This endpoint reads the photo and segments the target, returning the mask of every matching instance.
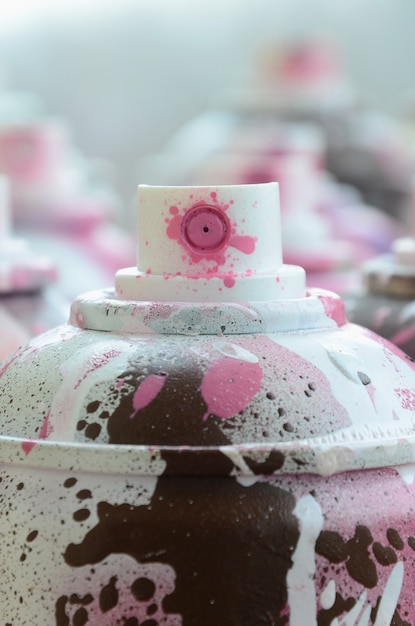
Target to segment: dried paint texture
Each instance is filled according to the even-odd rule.
[[[102,427],[107,426],[109,441],[113,443],[133,443],[181,445],[217,445],[247,441],[270,441],[279,438],[301,438],[310,432],[323,434],[350,423],[346,413],[334,399],[329,401],[330,385],[322,373],[309,362],[264,337],[241,337],[236,341],[193,341],[193,350],[183,353],[177,349],[177,342],[165,341],[162,361],[151,363],[152,345],[141,346],[139,356],[130,358],[128,365],[103,396],[101,388],[99,398],[89,394],[87,407],[98,402],[96,410],[84,413],[81,418],[86,429],[95,419]],[[137,391],[149,380],[160,380],[156,377],[162,377],[163,382],[157,395],[151,396],[151,401],[136,410],[134,406]],[[99,417],[103,412],[108,417],[104,421]],[[283,387],[276,382],[284,379]],[[295,417],[302,414],[301,422]]]
[[[287,493],[262,482],[248,489],[229,479],[226,501],[223,497],[221,478],[204,481],[194,478],[178,480],[170,477],[159,479],[150,507],[111,506],[100,503],[98,510],[99,522],[80,544],[69,544],[64,556],[70,567],[93,566],[107,558],[111,553],[124,553],[141,563],[156,561],[170,565],[176,573],[175,590],[163,600],[164,613],[181,614],[183,625],[210,626],[214,624],[269,624],[267,614],[278,615],[286,605],[287,597],[285,577],[291,565],[291,554],[298,537],[297,522],[293,515],[294,499]],[[235,523],[245,530],[243,535],[257,539],[243,546],[239,533],[235,533]],[[279,521],[284,525],[284,533],[272,533],[272,526]],[[238,590],[241,581],[239,571],[244,570],[243,593]],[[254,509],[246,503],[251,498],[250,490],[256,503]],[[270,604],[263,606],[263,597],[270,598]],[[261,580],[261,593],[258,595],[258,580]],[[171,521],[167,526],[165,522],[167,515]],[[230,603],[229,594],[234,596]]]
[[[19,412],[19,429],[23,437],[102,442],[184,445],[219,445],[230,443],[297,439],[335,431],[350,424],[349,415],[333,396],[331,385],[322,371],[311,362],[264,335],[232,337],[232,341],[205,338],[163,337],[162,348],[150,338],[139,340],[88,332],[83,335],[86,340],[80,348],[78,334],[68,335],[64,341],[46,343],[39,352],[34,349],[24,352],[19,361],[10,363],[1,380],[3,425],[3,433],[14,434],[16,423],[10,417],[10,400],[13,405],[17,381],[23,361],[30,368],[33,386],[42,394],[22,397]]]
[[[83,442],[164,445],[215,445],[281,441],[288,442],[311,438],[321,441],[332,433],[340,443],[370,434],[378,438],[385,432],[396,432],[396,436],[405,437],[414,434],[412,380],[414,366],[398,349],[352,324],[307,334],[293,333],[218,336],[118,335],[65,327],[36,339],[4,366],[0,382],[0,417],[3,434],[12,436],[17,433],[26,440],[22,445],[29,455],[35,438]],[[27,378],[31,380],[31,394],[26,394]]]
[[[42,626],[46,623],[56,626],[143,624],[153,619],[153,626],[243,626],[261,625],[320,626],[409,626],[414,623],[413,582],[415,571],[415,536],[412,511],[415,504],[415,485],[405,484],[394,470],[352,472],[326,479],[315,476],[269,478],[259,477],[248,485],[230,475],[233,463],[224,458],[221,477],[175,477],[163,475],[150,481],[144,477],[113,476],[102,485],[102,475],[73,473],[8,475],[4,467],[0,475],[0,502],[5,514],[2,529],[12,540],[2,545],[0,567],[3,589],[10,591],[2,599],[3,620],[21,626]],[[167,466],[174,461],[166,454]]]
[[[414,468],[336,473],[356,454],[354,443],[369,440],[377,444],[397,432],[395,449],[384,452],[399,457],[413,435],[413,365],[399,350],[355,327],[344,325],[322,331],[194,336],[109,334],[66,327],[35,340],[3,367],[0,383],[0,417],[3,434],[23,436],[20,454],[26,464],[0,467],[0,499],[3,537],[0,564],[3,593],[1,604],[4,623],[21,626],[253,626],[405,626],[415,623],[412,586],[415,575]],[[104,445],[91,472],[82,473],[74,462],[73,472],[38,469],[35,462],[45,439]],[[107,469],[119,448],[117,444],[148,444],[157,459],[157,476],[151,476],[148,457],[127,473]],[[286,458],[288,446],[280,445],[259,455],[222,453],[222,446],[255,442],[292,444],[304,439],[296,455]],[[205,445],[215,456],[202,452],[190,466],[180,448]],[[313,467],[330,479],[306,472],[312,445],[316,456]],[[282,474],[288,462],[301,468],[302,474]],[[180,449],[156,450],[157,445],[176,446]],[[90,445],[91,457],[98,447]]]

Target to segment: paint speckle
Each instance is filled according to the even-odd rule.
[[[235,283],[235,278],[231,276],[226,276],[223,281],[225,287],[230,288],[234,287]]]
[[[401,403],[402,409],[406,410],[415,411],[415,390],[407,388],[406,389],[402,388],[395,388],[394,390],[400,399]]]
[[[116,585],[117,581],[117,576],[112,576],[108,584],[103,587],[99,595],[99,605],[102,612],[105,613],[116,607],[118,603],[119,597],[119,593]]]
[[[147,578],[142,577],[135,580],[132,585],[131,588],[132,593],[135,598],[140,601],[147,601],[151,599],[154,595],[155,591],[155,585],[153,581]]]

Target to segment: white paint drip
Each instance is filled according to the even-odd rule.
[[[372,609],[371,605],[368,605],[364,611],[360,620],[357,625],[358,626],[369,626],[369,623]]]
[[[257,482],[258,478],[249,467],[248,465],[238,450],[227,446],[225,447],[219,447],[219,449],[234,465],[238,469],[242,472],[243,476],[237,476],[237,482],[243,486],[247,487],[251,486]]]
[[[299,520],[300,534],[297,545],[292,557],[293,564],[287,575],[288,602],[290,613],[290,626],[317,626],[317,595],[314,578],[316,569],[315,556],[315,545],[318,537],[323,527],[324,520],[321,507],[311,495],[306,495],[300,499],[294,509],[294,513]],[[385,586],[373,626],[390,626],[398,603],[403,583],[404,567],[403,562],[398,562],[394,567]],[[339,619],[333,619],[329,626],[368,626],[372,609],[371,603],[367,603],[367,592],[364,591],[350,611]],[[328,609],[333,606],[336,594],[335,580],[330,580],[320,597],[322,609]]]
[[[366,626],[364,622],[363,623],[361,619],[358,623],[359,615],[366,601],[367,592],[363,592],[356,603],[349,612],[345,616],[340,619],[340,621],[336,619],[331,622],[330,626]],[[367,612],[366,610],[364,616]],[[369,605],[369,609],[371,608]]]
[[[407,464],[409,465],[395,466],[394,468],[401,477],[404,483],[408,485],[409,485],[413,484],[415,477],[415,464]]]
[[[398,562],[394,567],[386,584],[379,607],[374,625],[372,626],[390,626],[397,606],[403,582],[404,570],[404,566],[403,562]]]
[[[73,421],[77,420],[88,392],[92,386],[103,378],[103,372],[107,367],[111,372],[111,379],[114,379],[114,371],[121,373],[125,370],[130,350],[126,347],[126,342],[118,341],[102,342],[96,344],[96,349],[93,354],[89,345],[79,350],[69,358],[63,361],[60,366],[62,381],[56,392],[51,405],[49,424],[52,439],[66,440],[73,438],[74,426]],[[107,360],[104,359],[94,367],[94,353],[99,361],[101,354],[109,353]],[[135,347],[131,346],[131,353]]]
[[[317,604],[314,577],[316,567],[315,560],[315,544],[323,526],[323,516],[321,508],[315,499],[310,495],[306,495],[297,502],[294,512],[299,521],[300,535],[297,545],[292,557],[293,565],[287,575],[288,602],[290,610],[290,626],[316,626]]]
[[[365,371],[365,364],[351,349],[347,349],[344,345],[332,342],[325,346],[328,355],[331,361],[347,378],[356,383],[361,384],[361,381],[358,374],[359,371]]]
[[[402,562],[398,562],[394,567],[385,586],[379,606],[376,619],[372,626],[391,626],[392,621],[398,602],[403,582],[404,566]],[[354,606],[348,613],[339,620],[336,617],[330,624],[330,626],[369,626],[370,615],[372,607],[369,603],[365,608],[359,620],[359,615],[366,601],[366,592],[363,592]]]
[[[218,342],[214,344],[214,348],[219,352],[225,356],[239,360],[251,363],[258,363],[259,359],[256,355],[238,345],[232,343],[226,342]]]
[[[323,609],[328,610],[334,605],[336,593],[336,587],[335,582],[332,578],[322,592],[320,598],[321,605]]]

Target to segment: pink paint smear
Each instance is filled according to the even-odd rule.
[[[43,440],[47,439],[49,434],[50,434],[49,423],[50,412],[49,411],[45,418],[40,431],[38,439]],[[21,447],[27,456],[33,448],[37,442],[36,440],[27,440],[22,442]]]
[[[248,407],[255,395],[260,391],[263,373],[259,363],[253,363],[228,357],[224,357],[211,364],[204,376],[201,386],[201,394],[207,405],[207,410],[203,418],[205,420],[212,414],[223,419],[231,418]]]
[[[415,390],[407,388],[408,389],[398,388],[393,389],[397,394],[401,401],[401,405],[404,410],[408,410],[415,411]]]
[[[321,302],[324,308],[325,314],[337,324],[337,326],[343,326],[347,321],[345,315],[344,305],[342,299],[339,297],[334,295],[330,296],[326,296],[318,293],[317,297]]]
[[[133,398],[133,405],[135,412],[130,415],[131,420],[135,415],[135,413],[144,408],[157,397],[164,385],[168,376],[167,374],[152,374],[145,378],[135,392]]]

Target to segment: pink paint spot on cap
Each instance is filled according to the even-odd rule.
[[[136,412],[147,406],[151,402],[155,399],[163,387],[167,379],[167,374],[152,374],[145,378],[136,391],[133,397],[133,407]],[[135,413],[132,413],[130,418],[134,417]]]
[[[235,278],[232,276],[226,276],[223,282],[225,287],[230,288],[232,288],[235,284]]]
[[[241,235],[233,235],[230,240],[229,244],[233,247],[245,254],[253,254],[255,250],[256,244],[256,237],[245,235],[247,236]]]
[[[207,411],[204,417],[204,421],[211,414],[223,419],[231,418],[244,409],[250,404],[254,396],[260,391],[263,374],[260,364],[229,357],[223,357],[212,364],[206,372],[201,385],[201,394],[207,405]]]

